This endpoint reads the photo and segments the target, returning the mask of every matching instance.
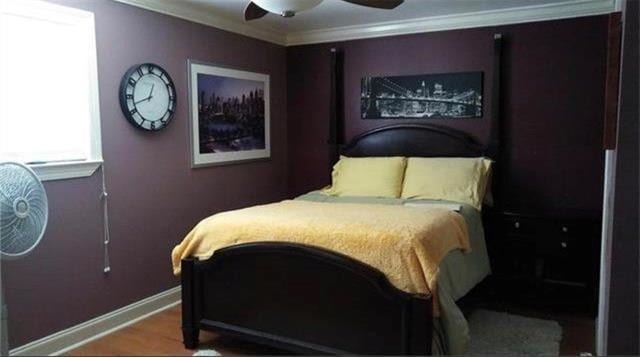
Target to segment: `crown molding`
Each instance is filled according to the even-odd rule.
[[[466,13],[452,15],[436,16],[405,20],[375,23],[364,25],[349,26],[287,34],[286,46],[342,41],[399,35],[481,27],[526,23],[605,14],[615,12],[615,0],[571,0],[560,3],[546,4],[486,11]]]
[[[141,0],[112,0],[194,22],[285,46],[290,46],[351,40],[440,31],[515,24],[563,19],[606,14],[616,11],[621,0],[568,0],[557,3],[448,15],[427,17],[396,21],[384,22],[289,33],[272,30],[259,29],[248,24],[235,21],[183,4],[179,1]]]
[[[280,45],[286,45],[286,34],[278,31],[260,29],[244,23],[231,20],[214,14],[210,12],[205,12],[201,10],[174,0],[165,1],[157,0],[112,0],[117,2],[126,4],[171,16],[220,29],[273,43]]]

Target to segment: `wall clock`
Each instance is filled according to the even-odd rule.
[[[159,66],[151,63],[143,63],[145,64],[134,65],[126,72],[121,81],[120,88],[120,105],[123,112],[128,121],[137,128],[149,131],[157,131],[162,129],[167,126],[173,117],[176,110],[176,94],[175,87],[171,78],[167,72]]]

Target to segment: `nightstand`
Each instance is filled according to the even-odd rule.
[[[513,298],[529,304],[533,302],[551,308],[568,309],[578,309],[594,314],[597,304],[598,276],[601,227],[600,220],[592,215],[545,215],[527,214],[505,211],[494,211],[485,214],[486,237],[493,274],[492,280],[498,294],[505,298]]]

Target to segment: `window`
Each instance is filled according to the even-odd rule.
[[[94,20],[93,13],[52,4],[37,0],[1,0],[0,11],[0,161],[16,161],[29,164],[43,180],[90,176],[102,162],[100,133],[99,102]]]

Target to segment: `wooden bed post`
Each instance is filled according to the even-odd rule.
[[[195,290],[196,290],[195,283],[196,278],[194,266],[196,261],[192,258],[182,260],[181,265],[181,281],[182,289],[181,293],[182,297],[182,322],[183,342],[186,349],[197,349],[199,342],[199,322],[196,316],[196,310],[197,306],[195,299],[196,295]]]
[[[490,130],[490,135],[485,154],[489,157],[497,161],[500,151],[500,144],[501,122],[500,118],[501,112],[501,100],[500,96],[501,92],[501,66],[502,44],[503,39],[502,34],[494,34],[493,43],[493,52],[492,87],[492,96],[491,105],[492,103]]]
[[[487,143],[484,155],[490,158],[494,161],[492,177],[492,192],[494,199],[494,208],[497,208],[501,202],[500,191],[496,189],[499,185],[501,165],[503,164],[501,149],[501,137],[504,125],[501,119],[502,110],[501,91],[502,74],[501,69],[503,41],[503,34],[496,33],[493,37],[493,51],[492,88],[490,134],[488,143]]]
[[[330,102],[329,125],[329,138],[328,143],[329,165],[330,174],[333,166],[338,160],[340,153],[343,136],[343,55],[342,51],[336,48],[331,48],[330,52],[331,56],[330,81]]]

